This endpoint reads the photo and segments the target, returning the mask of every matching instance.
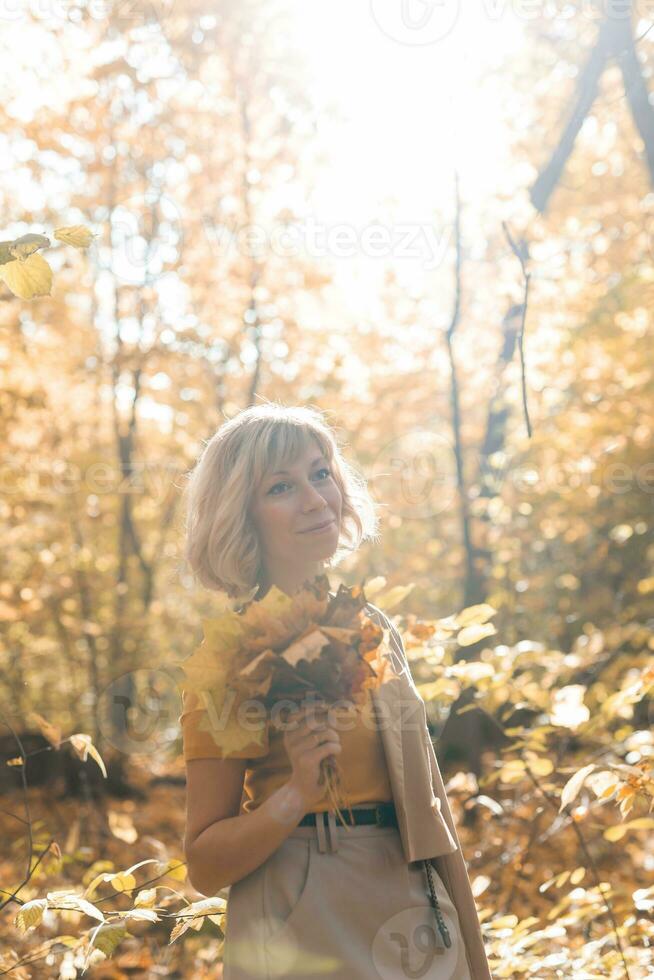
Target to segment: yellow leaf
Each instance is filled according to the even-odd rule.
[[[365,583],[364,590],[367,598],[371,600],[384,588],[387,580],[385,576],[381,575],[372,578]]]
[[[474,623],[461,629],[456,638],[459,646],[467,646],[480,641],[486,637],[497,633],[496,627],[490,623],[480,624],[482,623]]]
[[[226,915],[226,902],[224,898],[212,897],[191,904],[176,914],[176,923],[171,933],[169,943],[173,942],[191,927],[196,931],[201,930],[205,917],[219,916],[223,923]]]
[[[539,757],[531,758],[527,761],[527,768],[536,776],[546,776],[552,773],[554,766],[550,759]]]
[[[69,244],[79,249],[88,248],[95,235],[89,229],[82,225],[76,225],[72,226],[68,226],[55,230],[54,235],[55,238],[65,244]]]
[[[178,919],[171,931],[169,942],[170,945],[190,928],[194,927],[194,922],[197,920],[191,919]]]
[[[86,898],[90,898],[94,893],[98,885],[102,882],[106,882],[110,883],[116,892],[121,892],[132,891],[136,886],[136,881],[132,872],[136,869],[146,864],[161,864],[155,859],[148,859],[134,865],[130,868],[126,870],[113,873],[111,872],[102,872],[97,875],[87,887],[84,894]]]
[[[605,839],[611,842],[615,842],[621,839],[626,834],[626,825],[616,825],[605,830],[603,835]]]
[[[561,800],[559,810],[560,813],[565,806],[570,804],[576,797],[580,791],[584,783],[587,776],[596,768],[595,764],[589,764],[576,772],[568,781],[563,788],[561,795]]]
[[[525,769],[525,765],[523,761],[518,759],[513,759],[504,763],[500,771],[499,777],[502,782],[509,783],[518,781],[524,777]]]
[[[93,744],[89,735],[82,733],[76,733],[68,738],[77,754],[82,761],[86,761],[87,755],[91,755],[97,763],[105,778],[107,778],[107,772],[103,761],[98,751]]]
[[[214,688],[226,687],[232,658],[236,652],[237,646],[230,641],[225,634],[219,639],[216,634],[222,627],[215,621],[203,621],[205,638],[190,657],[183,661],[181,665],[186,679],[185,688],[199,693]]]
[[[136,881],[133,875],[124,872],[120,872],[113,875],[107,875],[106,879],[112,886],[116,892],[131,892],[136,886]]]
[[[515,914],[506,914],[508,915],[501,916],[494,919],[487,925],[494,930],[512,929],[516,926],[519,920]]]
[[[39,253],[35,253],[22,260],[16,260],[0,265],[0,277],[14,295],[27,300],[39,296],[50,295],[52,286],[52,269]]]
[[[600,770],[591,774],[587,779],[586,783],[594,792],[599,799],[605,799],[612,795],[619,785],[619,781],[615,774],[609,770]]]
[[[608,828],[603,835],[608,841],[616,841],[622,838],[628,829],[641,830],[650,830],[654,828],[654,818],[648,817],[640,817],[623,824]]]
[[[185,863],[180,859],[173,858],[166,863],[161,873],[178,881],[182,882],[186,880],[187,874],[187,868]]]
[[[144,921],[155,922],[159,921],[159,916],[154,910],[142,908],[134,908],[125,912],[120,912],[119,914],[126,919],[132,919],[136,921]]]
[[[378,596],[377,604],[382,611],[386,612],[398,605],[406,598],[415,587],[415,583],[411,583],[403,586],[397,586]],[[368,596],[369,587],[369,583],[364,590]]]
[[[127,930],[122,924],[105,922],[96,928],[91,935],[90,942],[91,947],[85,961],[84,971],[87,969],[90,962],[90,958],[93,948],[99,949],[106,957],[110,957],[115,951],[127,934]]]
[[[462,681],[469,684],[474,684],[484,678],[492,678],[495,674],[495,668],[490,664],[479,661],[471,662],[460,662],[451,665],[448,669],[448,675],[457,677]]]
[[[460,689],[459,685],[446,677],[442,677],[434,681],[416,685],[417,690],[424,701],[427,702],[435,699],[441,696],[456,697]]]
[[[78,911],[104,922],[104,916],[98,908],[78,894],[67,891],[55,891],[47,893],[46,897],[50,908],[66,909]]]
[[[176,914],[176,919],[184,919],[193,918],[210,914],[218,914],[224,912],[227,904],[225,899],[216,896],[211,897],[194,902]]]
[[[14,921],[15,926],[23,933],[41,923],[44,911],[48,908],[48,902],[43,899],[36,899],[28,902],[25,902],[16,915]]]
[[[18,260],[23,261],[30,255],[42,248],[50,246],[50,241],[46,236],[39,234],[29,233],[11,241],[6,241],[0,242],[0,262],[4,263],[8,262],[12,258]]]
[[[94,897],[98,885],[112,877],[111,873],[106,872],[102,872],[97,874],[87,886],[83,895],[88,899]]]
[[[137,908],[141,908],[152,907],[156,900],[156,888],[151,888],[147,889],[143,889],[138,892],[134,900],[134,906]]]
[[[484,624],[497,611],[492,605],[485,603],[469,606],[457,614],[455,618],[458,628],[468,627],[467,626]]]

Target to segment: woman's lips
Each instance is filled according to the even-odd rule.
[[[299,533],[310,534],[317,534],[322,533],[330,529],[335,522],[333,518],[323,525],[319,527],[301,532]]]

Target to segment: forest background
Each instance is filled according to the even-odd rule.
[[[38,246],[53,275],[52,290],[25,300],[0,280],[3,573],[0,585],[0,837],[1,977],[60,977],[220,976],[223,897],[203,901],[186,880],[182,852],[184,788],[176,665],[196,647],[213,596],[196,588],[182,559],[184,475],[221,421],[258,400],[314,405],[328,412],[350,459],[365,476],[382,514],[382,541],[366,544],[332,574],[333,584],[371,582],[371,596],[401,628],[459,827],[495,977],[643,977],[651,975],[654,903],[652,686],[654,682],[653,557],[654,5],[643,2],[407,4],[262,0],[105,3],[53,2],[3,4],[0,13],[2,240],[8,249],[19,237],[82,224],[96,236],[88,249]]]

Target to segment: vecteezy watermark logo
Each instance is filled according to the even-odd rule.
[[[374,493],[384,500],[390,514],[396,515],[406,519],[424,519],[443,512],[452,504],[456,491],[456,478],[455,457],[450,443],[442,436],[423,428],[409,431],[383,446],[373,461],[369,473],[369,483]]]
[[[418,263],[427,271],[432,271],[440,266],[448,255],[452,229],[448,227],[440,230],[427,223],[411,222],[370,223],[359,227],[344,222],[327,224],[310,215],[300,221],[276,223],[268,227],[262,224],[234,222],[230,219],[204,214],[202,221],[214,256],[234,257],[245,256],[264,261],[272,255],[286,260],[306,257],[313,259],[348,259],[360,256],[373,259],[408,259]]]
[[[439,980],[450,980],[455,974],[459,957],[459,947],[457,930],[450,916],[442,910],[443,917],[453,943],[447,948],[440,935],[432,906],[415,906],[398,912],[384,922],[375,935],[372,946],[372,957],[375,968],[381,980],[395,980],[402,977],[415,979],[438,975]]]
[[[106,21],[111,18],[113,24],[125,28],[130,26],[156,22],[162,24],[165,18],[170,17],[176,0],[148,0],[148,3],[142,3],[137,0],[0,0],[0,21],[15,21],[27,19],[45,26],[55,26],[67,22],[78,23],[84,20]]]
[[[115,748],[127,754],[152,754],[163,749],[179,736],[178,719],[182,710],[182,702],[179,687],[174,677],[163,669],[155,668],[149,669],[145,668],[126,672],[116,678],[102,691],[98,700],[98,723],[104,739]]]
[[[415,46],[432,44],[441,40],[451,32],[457,22],[460,11],[460,0],[372,0],[370,5],[372,16],[383,33],[398,43]]]

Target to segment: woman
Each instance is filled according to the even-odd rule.
[[[392,677],[369,697],[361,716],[331,714],[321,721],[300,709],[284,730],[267,726],[262,745],[255,742],[226,759],[201,723],[206,713],[192,692],[185,692],[181,719],[187,774],[187,819],[184,845],[190,883],[207,896],[229,886],[224,951],[224,980],[283,977],[358,980],[415,977],[444,980],[486,980],[491,977],[467,873],[428,732],[423,703],[414,686],[399,635],[380,610],[369,603],[366,612],[392,632]],[[289,595],[378,532],[378,517],[364,481],[343,457],[331,429],[315,410],[266,404],[245,410],[223,425],[206,444],[188,484],[186,558],[200,583],[235,598],[246,594],[260,600],[274,584]],[[330,807],[320,780],[320,762],[329,755],[337,756],[355,821],[345,828]],[[418,726],[405,723],[400,709],[407,703],[418,711]]]

